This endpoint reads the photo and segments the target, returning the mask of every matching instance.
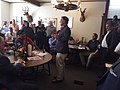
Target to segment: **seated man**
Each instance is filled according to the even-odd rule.
[[[8,32],[5,34],[6,40],[6,41],[10,42],[8,41],[13,42],[14,38],[16,37],[16,33],[12,31],[14,30],[12,29],[14,28],[10,27]]]
[[[74,45],[75,43],[75,41],[73,37],[71,36],[68,42],[68,44]]]
[[[25,47],[27,46],[25,45],[31,44],[33,47],[34,43],[28,36],[25,35],[27,34],[22,34],[18,35],[18,36],[15,40],[15,46],[17,50],[20,46]]]
[[[86,49],[87,51],[80,52],[79,56],[80,54],[80,59],[83,66],[85,66],[86,63],[85,56],[87,57],[91,54],[93,53],[98,49],[99,41],[97,40],[98,36],[96,33],[93,33],[92,39],[90,40],[89,41],[86,46]],[[91,58],[88,58],[87,65],[86,65],[87,67],[90,60],[89,59]]]
[[[15,65],[11,64],[9,59],[4,55],[4,40],[1,36],[0,38],[0,83],[6,86],[8,88],[6,89],[13,90],[28,90],[26,89],[31,90],[39,90],[37,86],[32,84],[25,83],[19,79],[19,76],[22,65],[21,63],[24,61],[20,59],[15,62]]]

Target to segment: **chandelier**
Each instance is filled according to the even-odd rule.
[[[67,11],[72,10],[76,10],[81,7],[80,6],[81,1],[79,0],[78,0],[77,4],[71,4],[73,3],[69,0],[63,0],[62,2],[58,3],[57,0],[51,0],[51,2],[54,6],[56,9]]]

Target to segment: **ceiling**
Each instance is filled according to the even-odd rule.
[[[50,0],[1,0],[4,1],[11,3],[15,3],[15,2],[17,3],[22,2],[26,2],[24,1],[31,3],[35,5],[40,6],[40,3],[50,3],[52,1]],[[102,2],[107,0],[80,0],[83,2]],[[79,1],[77,0],[71,0],[69,1],[75,2]],[[63,1],[61,0],[56,0],[59,1]]]
[[[32,1],[45,2],[50,2],[52,0],[1,0],[4,1],[12,3],[15,2],[20,2],[31,1],[32,3]],[[100,2],[105,1],[107,0],[80,0],[83,2]],[[69,0],[74,2],[78,0]],[[61,0],[56,0],[59,1],[63,1]]]

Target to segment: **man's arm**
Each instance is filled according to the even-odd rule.
[[[2,70],[0,70],[3,74],[11,76],[14,75],[12,76],[17,76],[18,75],[20,70],[22,66],[20,63],[15,65],[11,64],[9,59],[7,57],[3,56],[1,56],[0,59],[0,69]]]
[[[64,28],[67,30],[64,30],[63,34],[60,39],[60,40],[64,42],[64,41],[68,41],[70,37],[70,35],[71,33],[69,28]]]

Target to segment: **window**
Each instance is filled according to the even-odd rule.
[[[120,18],[120,0],[110,0],[110,4],[108,13],[108,17],[109,19],[113,17],[114,15],[118,15],[118,18]]]

